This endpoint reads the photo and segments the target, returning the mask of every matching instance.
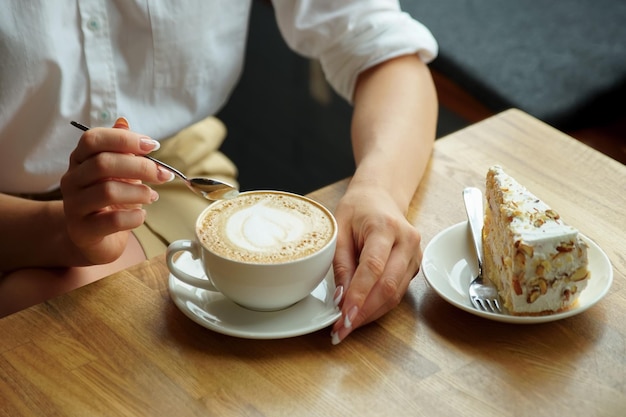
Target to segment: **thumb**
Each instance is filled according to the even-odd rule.
[[[128,130],[130,129],[129,123],[126,118],[122,117],[119,117],[115,122],[113,126],[113,128],[118,128]]]

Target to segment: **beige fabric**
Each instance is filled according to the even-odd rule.
[[[226,127],[216,117],[209,117],[181,131],[173,137],[161,142],[161,148],[150,155],[176,168],[188,176],[206,176],[226,181],[236,186],[237,168],[223,153],[218,150],[226,135]],[[141,244],[148,258],[164,253],[169,243],[179,239],[193,239],[195,221],[200,212],[209,205],[209,201],[191,192],[181,180],[176,178],[173,182],[152,186],[159,194],[159,200],[150,205],[144,206],[147,212],[146,223],[133,231]]]

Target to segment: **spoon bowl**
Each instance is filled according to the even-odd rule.
[[[238,196],[239,192],[234,186],[225,182],[216,179],[204,177],[186,177],[183,173],[163,162],[148,155],[143,156],[175,174],[186,183],[187,187],[197,194],[209,200],[214,200],[231,199]]]

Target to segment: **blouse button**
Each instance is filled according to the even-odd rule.
[[[95,17],[91,17],[87,22],[87,27],[94,32],[100,30],[101,25],[100,24],[99,20]]]
[[[101,110],[103,111],[100,111],[99,116],[101,122],[106,122],[110,120],[110,116],[111,117],[109,112],[105,110]]]

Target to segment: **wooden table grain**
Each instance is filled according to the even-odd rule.
[[[487,167],[497,163],[559,211],[563,218],[605,249],[614,267],[614,282],[606,298],[582,314],[556,322],[534,325],[500,324],[460,310],[444,301],[429,287],[420,271],[400,306],[377,322],[358,330],[337,347],[330,344],[329,329],[283,340],[250,340],[221,335],[197,325],[181,313],[169,298],[167,287],[168,271],[161,256],[55,299],[0,319],[0,416],[78,415],[83,416],[388,416],[625,416],[626,410],[626,167],[519,111],[509,110],[437,141],[426,176],[413,199],[408,217],[422,233],[423,247],[441,230],[466,218],[460,192],[466,185],[483,188]],[[310,194],[333,210],[347,186],[347,179]]]

